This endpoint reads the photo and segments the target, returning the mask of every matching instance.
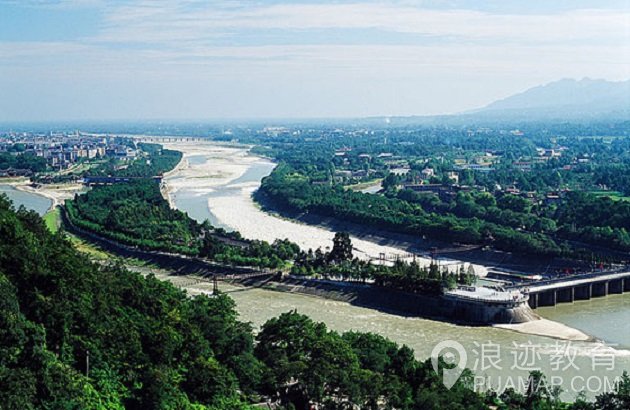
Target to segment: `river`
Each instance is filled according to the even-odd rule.
[[[540,307],[535,311],[545,318],[564,323],[603,340],[610,344],[626,349],[630,349],[630,292],[619,295],[610,295],[604,298],[598,298],[587,301],[576,301],[572,304],[559,304],[554,307]]]
[[[15,207],[24,206],[25,208],[33,210],[42,216],[49,210],[52,205],[52,200],[41,195],[29,192],[19,190],[12,185],[0,184],[0,194],[5,194],[13,203]]]
[[[326,323],[329,328],[341,332],[353,330],[374,332],[411,347],[420,359],[427,359],[436,345],[446,340],[455,341],[464,346],[468,357],[466,365],[474,370],[480,380],[484,375],[493,387],[523,387],[529,368],[540,368],[548,375],[549,379],[560,383],[565,391],[563,398],[572,398],[583,388],[589,396],[602,391],[603,387],[624,370],[630,370],[630,332],[630,294],[615,296],[536,310],[542,316],[582,330],[600,341],[561,341],[553,338],[524,334],[498,328],[461,326],[437,321],[394,315],[345,303],[307,296],[260,289],[245,289],[223,284],[222,289],[230,293],[243,320],[251,322],[257,329],[267,320],[284,312],[294,310]],[[324,247],[334,234],[326,229],[293,222],[263,212],[251,199],[251,194],[259,185],[262,178],[270,173],[274,164],[264,159],[247,154],[247,150],[243,148],[178,144],[170,144],[169,148],[184,151],[184,165],[165,178],[173,205],[198,220],[208,219],[214,224],[241,232],[245,237],[266,240],[288,237],[304,248]],[[380,245],[352,239],[354,244],[367,254],[383,250]]]

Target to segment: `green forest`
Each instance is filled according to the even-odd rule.
[[[171,208],[162,195],[159,182],[153,178],[173,169],[181,159],[181,152],[163,149],[161,145],[140,143],[142,157],[121,169],[114,169],[108,162],[94,174],[121,177],[137,177],[128,182],[96,186],[86,193],[66,202],[65,207],[66,214],[71,223],[76,226],[117,242],[147,250],[163,251],[208,258],[221,263],[242,266],[254,266],[264,268],[279,268],[285,266],[288,260],[292,260],[300,249],[296,245],[283,240],[278,240],[271,244],[261,241],[246,241],[237,233],[230,233],[215,228],[207,221],[200,224],[183,212]]]
[[[271,244],[261,241],[253,241],[242,239],[238,233],[228,233],[221,229],[216,229],[206,221],[200,224],[181,211],[171,208],[160,192],[159,183],[151,179],[142,179],[123,183],[98,186],[70,201],[66,201],[65,206],[66,213],[71,223],[78,227],[124,244],[147,250],[163,251],[207,258],[220,263],[241,266],[254,266],[262,268],[283,268],[289,260],[293,260],[299,251],[299,247],[285,240],[276,240]]]
[[[121,184],[98,186],[83,195],[78,195],[74,200],[66,202],[65,207],[70,220],[77,226],[126,244],[150,249],[180,252],[186,254],[198,254],[200,242],[198,238],[202,228],[180,211],[171,209],[161,195],[158,182],[148,179]]]
[[[39,157],[29,153],[27,154],[14,155],[10,153],[0,153],[0,170],[6,170],[10,168],[16,169],[29,170],[33,172],[41,172],[47,169],[46,159]]]
[[[377,335],[352,332],[340,334],[295,312],[289,312],[268,321],[255,335],[250,325],[239,321],[233,301],[225,294],[189,296],[167,283],[129,271],[119,265],[96,264],[74,249],[62,231],[52,235],[36,213],[22,209],[15,211],[6,197],[0,197],[0,401],[3,409],[203,409],[226,410],[249,409],[256,403],[271,401],[277,403],[280,409],[305,409],[316,403],[325,409],[446,409],[627,409],[630,404],[630,378],[624,376],[616,391],[599,396],[595,405],[581,400],[573,404],[561,403],[554,394],[539,390],[523,394],[509,390],[501,394],[478,394],[468,388],[472,374],[467,370],[451,390],[445,388],[429,362],[416,361],[412,350]],[[542,375],[533,373],[530,383],[540,383]]]
[[[544,234],[521,232],[508,226],[502,226],[476,218],[463,218],[452,215],[442,215],[425,210],[422,206],[400,199],[362,193],[344,189],[340,186],[314,185],[310,182],[309,177],[298,172],[288,165],[279,165],[271,175],[263,180],[259,195],[263,202],[268,198],[277,206],[300,212],[311,212],[324,216],[331,216],[376,228],[422,236],[447,241],[476,244],[487,244],[491,243],[499,249],[541,255],[560,255],[564,249],[559,244]]]

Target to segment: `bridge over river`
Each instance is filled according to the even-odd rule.
[[[559,303],[571,303],[577,300],[587,300],[597,297],[603,297],[609,294],[619,294],[630,291],[630,267],[625,268],[614,271],[591,273],[572,277],[541,281],[526,285],[521,284],[505,287],[508,289],[517,289],[529,295],[529,304],[531,308],[536,308],[540,306],[554,306]]]

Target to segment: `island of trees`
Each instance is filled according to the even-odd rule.
[[[340,232],[336,235],[332,252],[324,253],[321,249],[304,251],[288,240],[277,240],[272,243],[244,239],[238,232],[230,232],[214,227],[207,221],[199,223],[180,211],[171,208],[162,195],[159,182],[154,177],[175,167],[181,157],[179,152],[163,149],[157,144],[140,144],[147,156],[118,171],[106,163],[107,172],[101,169],[94,170],[99,174],[118,177],[134,176],[126,182],[94,186],[90,191],[66,202],[65,211],[69,220],[73,225],[119,243],[145,250],[169,252],[207,259],[217,263],[236,266],[246,266],[289,271],[297,275],[333,277],[344,280],[367,281],[376,285],[407,291],[437,295],[445,289],[452,289],[458,284],[473,284],[475,276],[473,271],[450,272],[444,268],[440,270],[436,265],[425,267],[415,263],[396,262],[394,266],[376,265],[352,257],[352,247],[348,234]]]

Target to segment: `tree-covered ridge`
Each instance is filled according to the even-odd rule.
[[[122,408],[193,408],[196,402],[228,409],[236,408],[241,396],[236,385],[244,392],[252,390],[255,382],[250,373],[258,364],[253,355],[252,336],[248,325],[237,322],[233,302],[225,296],[188,298],[184,293],[151,277],[145,278],[117,266],[105,267],[91,263],[60,234],[51,235],[35,213],[22,210],[13,213],[7,200],[0,197],[0,377],[0,402],[5,409],[54,408],[74,409],[97,408],[107,409]],[[203,385],[198,379],[203,374]]]
[[[420,408],[423,401],[431,400],[438,409],[440,403],[460,403],[461,408],[484,408],[483,399],[460,383],[449,393],[430,372],[430,364],[415,361],[412,351],[374,335],[354,334],[340,335],[295,313],[285,314],[262,327],[256,348],[250,326],[238,321],[233,301],[225,295],[188,297],[168,283],[130,272],[119,266],[102,266],[91,263],[60,234],[52,235],[35,213],[22,210],[14,213],[7,200],[0,198],[0,354],[0,401],[3,409],[55,408],[74,409],[96,408],[105,409],[245,409],[244,402],[261,400],[262,396],[279,401],[287,409],[303,408],[308,403],[320,403],[331,409],[344,408],[352,404],[367,408],[377,408],[377,403],[387,403],[398,408]]]

